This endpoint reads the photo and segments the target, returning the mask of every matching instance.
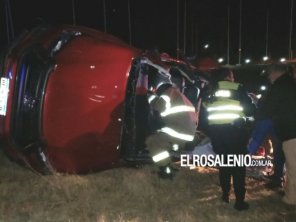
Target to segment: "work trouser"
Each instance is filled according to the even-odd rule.
[[[174,144],[178,144],[179,148],[183,150],[185,143],[185,141],[181,141],[172,137],[165,133],[161,132],[155,132],[147,137],[146,142],[146,147],[152,157],[163,152],[168,152],[169,154],[172,150]],[[165,166],[170,163],[171,163],[171,156],[168,157],[160,161],[154,163],[158,166]]]
[[[210,137],[214,152],[217,154],[247,154],[247,145],[249,137],[249,132],[244,128],[239,128],[235,126],[228,124],[224,124],[222,125],[211,125],[209,128],[209,137]]]
[[[156,133],[149,135],[146,139],[146,147],[149,152],[151,156],[152,159],[154,156],[163,152],[170,152],[171,150],[172,144],[170,141],[170,136],[164,133],[160,132],[156,132]],[[160,166],[164,166],[170,163],[171,162],[171,158],[169,155],[168,157],[161,160],[162,161],[155,162],[156,165]]]
[[[209,131],[209,135],[211,139],[212,146],[215,153],[220,155],[224,155],[224,160],[226,160],[228,154],[247,154],[247,144],[249,136],[248,131],[244,128],[237,127],[233,125],[229,124],[224,124],[222,125],[216,125],[210,126]],[[246,193],[245,185],[246,167],[230,166],[228,167],[219,167],[219,173],[220,185],[224,195],[229,195],[231,184],[231,175],[233,178],[233,182],[234,190],[236,197],[236,201],[243,201],[245,197],[245,191]]]
[[[276,182],[281,182],[283,178],[284,174],[285,157],[281,141],[277,138],[273,137],[272,139],[273,147],[274,165],[274,169],[273,180]]]
[[[290,204],[296,205],[296,139],[292,139],[283,142],[283,148],[286,160],[286,178],[285,191],[285,195],[283,198],[283,202]]]
[[[245,197],[246,190],[245,188],[245,184],[246,168],[244,167],[220,167],[219,170],[219,178],[220,184],[223,194],[223,196],[228,196],[231,188],[231,176],[233,177],[233,181],[234,191],[236,197],[236,201],[240,202],[244,201]]]
[[[285,158],[284,153],[282,147],[282,143],[277,136],[274,128],[274,124],[272,120],[270,119],[263,119],[265,120],[260,120],[258,121],[253,129],[251,137],[251,141],[248,145],[249,153],[254,154],[263,143],[266,138],[270,137],[272,142],[273,149],[274,163],[274,171],[273,178],[274,182],[279,183],[281,183],[283,177],[284,169]]]

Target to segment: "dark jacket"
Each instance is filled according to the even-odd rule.
[[[257,120],[272,119],[274,123],[277,134],[282,141],[285,141],[296,137],[296,86],[293,77],[288,74],[285,74],[280,77],[273,83],[265,96],[260,104],[256,118]]]

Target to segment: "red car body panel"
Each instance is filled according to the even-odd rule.
[[[118,149],[120,142],[120,130],[123,111],[123,105],[128,75],[134,52],[126,48],[122,48],[112,45],[100,44],[100,42],[95,42],[91,39],[82,37],[71,41],[56,58],[57,64],[48,82],[45,98],[43,120],[43,129],[45,138],[47,138],[49,158],[56,169],[60,171],[71,170],[75,171],[93,168],[100,162],[103,166],[112,163],[118,159]]]
[[[70,31],[77,31],[82,34],[74,37],[59,50],[53,58],[54,66],[49,75],[44,92],[41,123],[41,130],[42,138],[45,144],[44,151],[52,168],[59,172],[83,173],[110,167],[118,163],[119,155],[120,136],[124,109],[124,103],[129,72],[134,58],[140,55],[140,51],[127,45],[114,37],[98,31],[81,27],[61,26],[51,30],[37,40],[39,45],[47,50],[55,39],[65,30]],[[26,49],[35,41],[34,36],[29,34],[13,48],[6,59],[6,67],[3,76],[10,76],[10,89],[7,106],[7,113],[5,117],[1,116],[1,132],[7,152],[15,159],[25,159],[35,170],[40,171],[34,163],[34,157],[20,151],[11,136],[11,127],[13,103],[15,96],[15,83],[17,74],[20,70],[20,59]]]

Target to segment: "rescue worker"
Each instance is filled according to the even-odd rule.
[[[223,155],[225,160],[229,154],[247,154],[247,146],[249,135],[245,117],[252,116],[255,108],[251,100],[247,93],[240,84],[234,82],[234,77],[232,71],[226,68],[220,68],[215,71],[214,75],[218,82],[214,83],[211,92],[211,98],[203,103],[203,114],[208,118],[201,118],[208,121],[202,123],[201,127],[206,133],[210,137],[214,152],[219,155]],[[246,201],[245,203],[245,184],[246,168],[243,166],[219,166],[219,179],[222,190],[222,201],[229,203],[229,195],[231,187],[231,176],[233,179],[233,183],[236,200],[234,206],[237,211],[246,210],[250,207]]]
[[[172,178],[174,174],[171,167],[172,158],[171,154],[184,148],[187,142],[193,141],[196,132],[197,124],[197,115],[195,111],[195,108],[189,100],[180,92],[178,88],[173,85],[163,74],[158,73],[157,77],[153,79],[153,86],[151,86],[152,90],[149,96],[148,101],[150,105],[151,111],[150,123],[152,123],[152,127],[153,133],[146,138],[146,149],[149,151],[153,161],[159,168],[159,176],[167,178]]]

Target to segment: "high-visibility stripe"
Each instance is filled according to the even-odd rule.
[[[152,158],[154,162],[158,162],[167,158],[170,156],[168,151],[164,151],[162,152],[157,154],[152,157]]]
[[[148,102],[149,104],[156,98],[158,97],[155,95],[151,95],[150,97],[149,95]]]
[[[209,107],[207,109],[208,112],[217,111],[243,111],[243,107],[239,105],[221,105],[217,106]]]
[[[229,90],[218,90],[215,92],[215,96],[218,97],[224,97],[229,98],[231,95],[231,91]]]
[[[193,135],[180,133],[176,131],[171,128],[167,127],[164,127],[160,129],[159,132],[162,132],[167,134],[175,138],[176,138],[187,141],[193,141],[194,137]]]
[[[221,113],[217,114],[210,114],[208,117],[209,120],[233,120],[241,117],[240,116],[239,114],[231,113]]]
[[[173,114],[183,112],[195,112],[195,108],[191,106],[188,106],[182,105],[180,106],[175,106],[171,108],[167,109],[161,113],[162,118],[163,117]]]

